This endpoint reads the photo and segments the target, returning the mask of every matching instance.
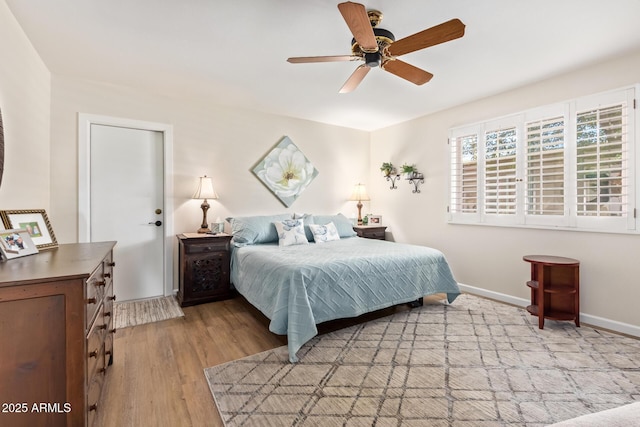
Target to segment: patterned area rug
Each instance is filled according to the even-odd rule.
[[[170,296],[138,301],[118,302],[114,302],[114,320],[115,328],[118,329],[171,319],[184,316],[183,312],[174,296]]]
[[[300,363],[289,364],[286,346],[239,360],[205,369],[206,377],[225,426],[378,426],[518,426],[537,427],[640,400],[640,341],[567,322],[546,321],[544,330],[538,330],[537,319],[523,309],[465,294],[450,305],[432,304],[316,337],[299,351]]]

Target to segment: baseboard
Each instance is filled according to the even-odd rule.
[[[580,312],[580,322],[592,326],[635,337],[640,338],[640,326],[633,325]],[[464,292],[506,303],[524,308],[530,304],[530,300],[484,289],[464,284],[459,284],[460,289]]]

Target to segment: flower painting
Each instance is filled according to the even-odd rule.
[[[254,167],[253,172],[273,193],[286,207],[291,206],[294,202],[318,174],[318,172],[312,164],[292,141],[286,136]]]

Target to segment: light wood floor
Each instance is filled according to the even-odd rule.
[[[286,344],[286,337],[275,335],[268,331],[267,319],[240,296],[233,299],[183,308],[186,317],[117,330],[114,346],[114,362],[107,375],[104,389],[98,412],[97,427],[140,427],[151,426],[156,427],[223,426],[203,373],[204,368],[223,363],[281,346]],[[325,323],[318,328],[322,333],[410,308],[406,304],[357,318]]]

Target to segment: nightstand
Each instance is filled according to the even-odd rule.
[[[386,226],[381,226],[375,225],[377,226],[354,226],[353,228],[359,237],[367,238],[372,239],[385,240],[385,234]]]
[[[229,298],[233,296],[230,285],[230,255],[229,255],[231,235],[220,233],[215,235],[192,233],[177,234],[179,242],[179,290],[177,295],[180,306],[186,306]]]

